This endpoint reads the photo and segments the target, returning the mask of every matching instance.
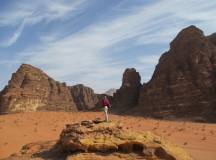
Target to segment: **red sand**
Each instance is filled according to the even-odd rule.
[[[55,112],[32,112],[30,113],[23,113],[7,115],[0,115],[0,159],[6,157],[15,152],[19,151],[23,145],[32,142],[52,140],[57,140],[61,131],[65,125],[65,124],[70,123],[78,122],[84,120],[93,119],[97,117],[103,118],[103,112],[85,112],[77,113]],[[149,130],[155,133],[168,139],[172,142],[182,147],[193,157],[197,160],[216,160],[216,124],[208,124],[185,122],[178,122],[164,121],[154,120],[137,117],[121,116],[111,115],[111,120],[116,121],[120,120],[124,123],[126,128],[131,129],[137,131],[142,131]]]

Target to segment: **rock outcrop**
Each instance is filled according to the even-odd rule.
[[[169,160],[192,160],[192,158],[186,154],[183,150],[176,146],[171,144],[170,143],[155,135],[150,132],[145,132],[141,134],[124,129],[122,124],[119,122],[112,122],[108,123],[97,120],[95,121],[84,121],[80,123],[74,124],[68,124],[61,134],[59,140],[58,145],[61,151],[65,153],[72,153],[72,155],[69,155],[67,159],[75,160],[82,159],[90,159],[90,157],[94,157],[94,159],[104,159],[104,160],[113,158],[114,159],[135,159],[160,160],[164,159]],[[105,153],[106,157],[102,154]],[[129,153],[135,153],[133,154],[127,154]]]
[[[59,159],[74,160],[102,160],[134,160],[138,159],[153,160],[192,160],[192,158],[182,149],[160,137],[155,135],[148,131],[141,133],[134,132],[130,130],[124,128],[122,122],[104,122],[98,119],[91,121],[83,121],[80,123],[71,124],[67,124],[65,129],[61,132],[59,140],[55,143],[54,141],[43,142],[39,142],[28,144],[22,147],[21,151],[4,160],[10,160],[14,159],[19,160],[28,159],[55,160]]]
[[[211,42],[216,45],[216,33],[214,33],[209,36],[208,37]]]
[[[79,84],[77,85],[71,86],[70,88],[71,94],[77,106],[78,110],[89,110],[94,108],[98,102],[99,101],[99,97],[94,93],[93,89],[92,89],[81,84]]]
[[[56,110],[73,111],[77,111],[76,105],[74,102],[69,89],[65,83],[61,83],[54,80],[41,70],[30,65],[22,64],[15,74],[13,73],[12,77],[8,84],[1,93],[0,98],[0,113],[5,113],[29,111],[44,110]]]
[[[126,69],[123,75],[122,84],[120,88],[120,89],[117,90],[113,97],[113,104],[117,110],[121,109],[119,110],[123,109],[123,110],[129,107],[136,106],[138,103],[139,95],[141,87],[142,86],[140,82],[141,80],[141,78],[138,72],[133,68],[128,68],[130,69]]]
[[[170,50],[162,55],[151,79],[148,83],[144,84],[140,94],[138,110],[145,115],[162,118],[179,118],[177,117],[212,122],[216,122],[215,115],[216,117],[216,56],[215,35],[208,37],[204,36],[203,32],[195,26],[189,26],[181,31],[174,40],[170,43]]]

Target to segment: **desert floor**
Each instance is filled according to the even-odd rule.
[[[103,112],[85,112],[77,113],[55,112],[31,112],[29,113],[24,113],[5,115],[0,115],[0,159],[8,156],[11,154],[19,151],[23,145],[33,142],[42,141],[53,140],[57,140],[65,124],[77,122],[84,120],[94,119],[97,117],[103,118]],[[176,122],[147,119],[139,117],[122,116],[114,115],[110,115],[110,119],[113,121],[119,121],[123,122],[125,128],[140,132],[148,130],[153,132],[158,135],[163,136],[172,142],[182,147],[193,157],[197,160],[216,160],[216,124],[208,124],[185,122]]]

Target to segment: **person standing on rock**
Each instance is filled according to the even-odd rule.
[[[106,97],[105,95],[102,101],[102,105],[104,108],[105,117],[105,121],[108,122],[109,118],[108,120],[108,108],[112,107],[110,105],[109,99],[108,101],[107,95]]]

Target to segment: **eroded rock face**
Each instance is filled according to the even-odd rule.
[[[39,142],[35,142],[24,145],[19,152],[15,153],[8,157],[1,160],[63,160],[66,158],[64,154],[60,152],[58,147],[56,145],[56,141],[37,141]]]
[[[216,33],[214,33],[209,36],[208,37],[211,42],[216,45]]]
[[[145,84],[140,94],[139,105],[139,109],[142,109],[142,114],[163,118],[168,118],[169,116],[201,119],[204,121],[216,121],[215,117],[216,115],[216,47],[214,41],[215,36],[210,37],[205,37],[202,31],[194,26],[190,26],[190,27],[183,29],[171,43],[170,46],[170,50],[162,55],[151,79],[147,84]]]
[[[67,159],[81,159],[86,160],[91,158],[98,159],[102,158],[104,160],[113,158],[116,159],[133,159],[160,160],[164,159],[169,160],[192,160],[192,158],[183,151],[183,150],[176,146],[171,144],[170,143],[155,135],[150,132],[145,132],[142,134],[126,130],[124,130],[121,123],[116,123],[112,122],[108,123],[100,121],[82,121],[84,122],[73,124],[68,124],[61,134],[58,144],[59,147],[62,152],[70,153],[73,155],[69,155]],[[135,153],[133,154],[127,154],[129,153]]]
[[[98,96],[94,93],[93,89],[92,89],[81,84],[73,86],[70,87],[71,94],[77,106],[78,110],[89,110],[94,108],[98,102],[99,100]]]
[[[128,68],[130,69],[126,69],[123,75],[122,84],[120,88],[121,89],[118,89],[114,95],[113,99],[115,108],[120,108],[124,109],[128,107],[136,106],[138,104],[139,94],[141,87],[141,82],[140,84],[141,78],[138,72],[133,68]]]
[[[0,109],[1,113],[7,112],[11,113],[12,112],[22,112],[26,111],[47,110],[56,110],[73,111],[77,111],[76,105],[74,102],[69,89],[68,88],[65,83],[61,83],[54,80],[41,70],[30,65],[22,64],[16,73],[13,73],[12,77],[8,84],[1,93],[0,98]]]
[[[96,107],[96,106],[101,107],[100,102],[103,95],[94,93],[93,89],[92,89],[81,84],[73,86],[68,86],[64,83],[61,83],[54,80],[41,70],[37,68],[26,64],[22,64],[15,74],[14,72],[11,79],[8,84],[0,94],[0,113],[23,112],[27,111],[48,110],[58,111],[60,110],[65,111],[90,110]]]
[[[62,160],[60,159],[72,160],[129,160],[143,159],[148,160],[192,160],[192,158],[183,150],[160,137],[155,135],[148,131],[141,133],[134,132],[123,127],[124,125],[120,122],[104,122],[98,118],[92,121],[91,120],[83,121],[79,123],[71,124],[67,124],[65,128],[61,133],[58,141],[53,141],[37,142],[28,144],[23,146],[19,152],[14,154],[4,160],[22,160],[26,159],[55,160]]]

